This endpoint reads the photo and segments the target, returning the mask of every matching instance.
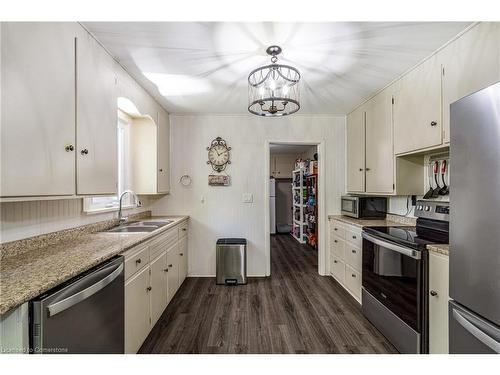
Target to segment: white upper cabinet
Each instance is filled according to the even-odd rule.
[[[394,147],[395,155],[424,149],[442,144],[441,97],[441,67],[437,56],[433,55],[402,78],[395,85],[393,114],[394,128]]]
[[[90,34],[82,29],[78,36],[76,45],[77,57],[77,147],[76,151],[77,165],[77,194],[117,194],[117,97],[115,67],[115,62]]]
[[[158,109],[158,135],[157,133],[158,140],[157,145],[158,149],[157,156],[158,160],[157,183],[157,193],[168,193],[170,189],[170,165],[169,161],[170,157],[170,126],[168,113],[161,108]]]
[[[450,142],[450,104],[466,96],[492,84],[500,81],[500,23],[493,23],[485,22],[477,25],[444,48],[438,55],[443,67],[443,136],[446,143]]]
[[[70,195],[75,194],[75,30],[76,24],[64,23],[11,23],[1,22],[1,197],[49,196]]]
[[[388,90],[384,90],[367,103],[366,110],[366,191],[372,193],[392,193],[394,189],[394,159],[392,125],[392,96]]]
[[[346,189],[350,192],[365,192],[365,107],[361,106],[347,116],[346,127]]]

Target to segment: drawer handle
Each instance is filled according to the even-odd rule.
[[[168,267],[171,268],[174,266],[171,264],[169,264]]]
[[[356,252],[356,250],[351,250],[353,251],[351,252],[355,254]]]
[[[135,261],[136,264],[140,264],[141,263],[141,259],[140,258]]]
[[[147,292],[151,291],[152,289],[151,285],[150,287],[149,285],[146,289]]]
[[[181,256],[183,256],[183,253],[178,254]]]
[[[430,291],[430,295],[434,297],[439,295],[438,294],[436,291],[432,290]]]

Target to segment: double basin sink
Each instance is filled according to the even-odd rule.
[[[106,230],[106,232],[115,233],[134,233],[151,232],[162,227],[167,225],[173,222],[173,220],[165,220],[163,221],[145,221],[133,222],[122,224]]]

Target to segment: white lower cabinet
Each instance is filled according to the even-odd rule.
[[[125,353],[136,353],[149,333],[151,325],[150,318],[150,312],[148,307],[150,302],[149,290],[150,282],[149,268],[144,268],[125,283]]]
[[[187,277],[188,269],[188,261],[187,254],[188,246],[187,237],[185,237],[179,240],[179,246],[178,250],[179,256],[179,285],[181,285],[186,278]]]
[[[151,281],[151,325],[154,325],[158,320],[168,303],[167,298],[167,257],[166,252],[162,252],[156,259],[152,260],[150,265]]]
[[[448,333],[449,326],[448,317],[449,287],[449,261],[448,256],[431,252],[429,254],[429,352],[432,354],[446,354],[449,352]]]
[[[361,228],[341,222],[337,220],[330,220],[330,274],[361,304],[361,283],[362,261],[362,245]]]
[[[179,264],[178,257],[179,259],[178,250],[178,244],[174,245],[168,250],[166,255],[168,272],[168,302],[170,302],[177,291],[179,287]]]
[[[149,241],[129,250],[124,254],[125,259],[125,353],[137,353],[144,341],[187,276],[187,222],[185,221],[160,234]],[[180,228],[185,228],[185,235],[179,239]]]

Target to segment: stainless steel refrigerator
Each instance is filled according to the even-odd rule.
[[[450,277],[449,336],[450,353],[500,353],[500,82],[451,104],[451,138],[450,151],[453,170],[451,177],[450,200],[451,204],[450,221]]]

